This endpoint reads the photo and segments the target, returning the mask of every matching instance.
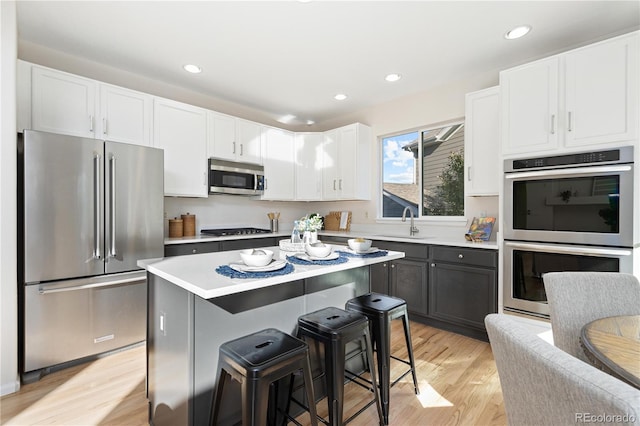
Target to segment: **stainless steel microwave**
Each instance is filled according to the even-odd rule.
[[[213,158],[209,158],[209,194],[216,194],[255,195],[261,195],[264,191],[264,167],[256,164],[235,162]]]

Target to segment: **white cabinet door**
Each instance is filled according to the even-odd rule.
[[[208,197],[207,172],[207,111],[201,108],[161,98],[154,98],[154,146],[164,149],[164,163],[165,171],[164,180],[165,196]]]
[[[100,112],[101,118],[98,122],[98,134],[102,139],[145,146],[151,146],[151,126],[153,99],[150,95],[106,84],[100,84]]]
[[[605,143],[629,140],[636,138],[638,118],[637,96],[631,95],[637,92],[638,70],[637,66],[638,46],[638,37],[626,37],[608,42],[600,43],[577,50],[566,55],[565,60],[566,67],[565,78],[566,112],[566,146],[579,146],[596,143]]]
[[[363,200],[370,199],[371,172],[370,153],[373,148],[370,128],[359,123],[353,124],[325,132],[322,156],[323,178],[323,200]]]
[[[549,59],[539,61],[500,73],[500,83],[502,118],[502,141],[504,154],[533,152],[552,149],[558,147],[558,128],[559,124],[558,109],[558,86],[559,60],[556,56]]]
[[[238,119],[237,124],[237,135],[238,147],[236,160],[238,161],[258,164],[262,164],[261,151],[261,140],[262,128],[263,126],[257,123],[241,119]]]
[[[465,191],[467,196],[477,196],[498,195],[499,191],[500,164],[499,149],[499,86],[467,94],[465,110],[465,146],[464,150],[465,158]]]
[[[323,133],[298,133],[295,137],[295,199],[301,201],[317,201],[322,199],[322,146],[324,139]]]
[[[214,157],[220,159],[224,159],[232,161],[236,161],[236,126],[237,118],[235,117],[209,111],[210,133],[208,148],[208,153],[209,157]]]
[[[334,200],[339,199],[338,184],[339,165],[338,142],[338,130],[332,130],[330,131],[324,132],[324,141],[322,147],[322,200]]]
[[[91,138],[95,138],[96,114],[96,104],[97,82],[92,80],[53,70],[33,66],[32,71],[32,129],[36,130]]]
[[[294,140],[294,134],[288,131],[275,128],[265,128],[264,143],[264,155],[263,159],[265,178],[265,188],[262,199],[269,200],[286,200],[290,201],[294,200],[295,192],[294,178],[295,174]]]

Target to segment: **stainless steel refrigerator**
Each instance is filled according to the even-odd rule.
[[[163,151],[154,148],[26,130],[18,135],[19,257],[23,267],[19,269],[20,290],[21,371],[24,382],[36,380],[43,373],[81,359],[143,341],[146,337],[146,273],[136,265],[138,259],[163,257]]]

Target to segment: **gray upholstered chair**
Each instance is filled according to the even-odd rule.
[[[504,401],[508,424],[520,426],[527,425],[574,425],[582,423],[640,425],[640,391],[555,347],[544,341],[508,315],[504,314],[490,314],[484,319],[499,375]]]
[[[581,330],[584,325],[594,320],[606,317],[621,315],[640,315],[640,283],[636,277],[629,274],[605,272],[553,272],[542,275],[549,306],[553,337],[555,346],[584,361],[588,361],[580,343]]]

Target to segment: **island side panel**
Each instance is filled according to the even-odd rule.
[[[192,336],[194,303],[193,294],[153,274],[147,274],[148,282],[148,320],[147,343],[147,389],[150,408],[149,417],[150,423],[156,426],[190,425],[191,402],[190,397],[193,385],[192,366],[193,340]]]

